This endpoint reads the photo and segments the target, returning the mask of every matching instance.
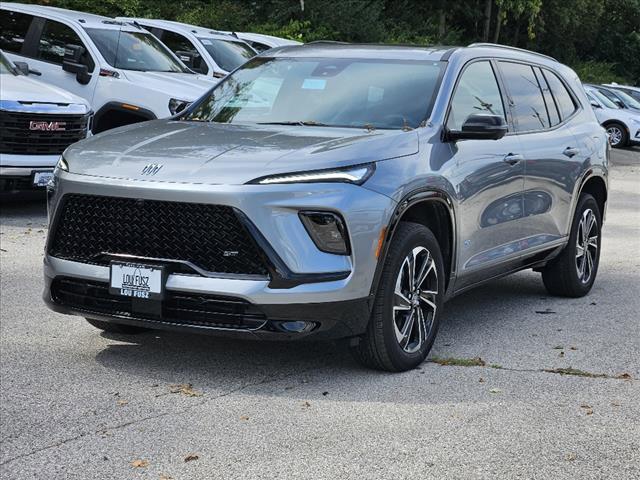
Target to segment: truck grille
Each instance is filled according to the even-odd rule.
[[[46,114],[0,111],[0,153],[11,154],[32,154],[36,155],[55,154],[60,154],[70,145],[86,137],[90,115]],[[46,130],[57,123],[64,124],[59,126],[65,130]],[[42,129],[31,130],[31,122],[37,122]]]
[[[124,318],[143,319],[179,325],[235,329],[258,329],[266,322],[266,316],[258,307],[241,299],[200,294],[167,291],[159,315],[154,315],[136,311],[133,301],[129,298],[111,294],[106,283],[62,277],[58,277],[52,282],[51,293],[54,303],[84,312]]]
[[[49,254],[58,258],[85,263],[108,265],[110,254],[188,262],[207,272],[234,274],[246,274],[266,276],[268,272],[262,255],[231,207],[225,206],[75,194],[69,194],[63,197],[49,241]]]

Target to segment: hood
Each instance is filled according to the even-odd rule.
[[[43,103],[74,104],[86,105],[89,111],[87,102],[82,98],[67,91],[23,75],[2,74],[0,81],[0,99],[7,101]]]
[[[143,85],[151,90],[159,92],[180,100],[194,101],[218,83],[218,79],[213,78],[198,74],[141,71],[123,70],[122,72],[126,79],[135,84]]]
[[[213,184],[241,184],[266,175],[348,166],[414,154],[418,152],[418,137],[416,131],[380,130],[369,132],[360,129],[301,126],[234,125],[164,120],[158,120],[112,130],[72,145],[64,154],[72,173],[106,177],[159,181]],[[153,177],[142,175],[143,168],[150,163],[163,166]]]

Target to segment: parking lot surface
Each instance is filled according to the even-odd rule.
[[[123,337],[101,333],[79,318],[48,312],[41,300],[43,246],[47,229],[43,199],[3,201],[0,234],[1,479],[57,479],[360,478],[595,478],[640,479],[640,148],[614,152],[600,271],[592,293],[583,299],[563,299],[548,296],[537,273],[527,271],[493,282],[452,300],[445,308],[443,324],[428,362],[414,372],[387,374],[362,369],[339,343],[255,343],[165,332]]]

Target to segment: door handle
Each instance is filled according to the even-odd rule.
[[[579,154],[580,150],[577,148],[571,147],[567,147],[563,152],[564,155],[570,158],[571,158]]]
[[[503,161],[508,164],[512,166],[515,165],[521,161],[524,160],[524,156],[520,154],[515,154],[509,153],[504,157]]]

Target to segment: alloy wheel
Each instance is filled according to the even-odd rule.
[[[612,126],[607,128],[607,132],[609,136],[611,146],[616,146],[620,144],[622,141],[623,137],[623,133],[621,129],[616,126]]]
[[[598,244],[598,226],[596,217],[594,213],[591,209],[586,209],[583,213],[578,228],[576,243],[576,265],[578,277],[582,283],[586,284],[591,280],[597,256]]]
[[[402,264],[395,284],[393,313],[394,327],[396,339],[403,350],[408,353],[414,353],[420,350],[432,330],[437,309],[438,281],[437,268],[433,257],[425,247],[415,247],[406,257]]]

